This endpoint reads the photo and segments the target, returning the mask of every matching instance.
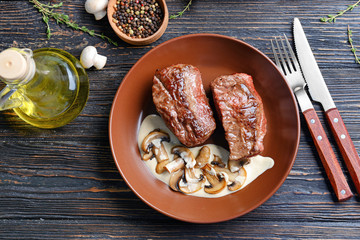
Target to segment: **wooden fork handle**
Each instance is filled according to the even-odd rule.
[[[351,139],[343,121],[337,108],[334,108],[329,110],[325,113],[329,124],[334,135],[336,141],[348,170],[358,193],[360,194],[360,159],[353,142]]]
[[[352,197],[353,195],[350,189],[334,152],[324,130],[318,117],[314,109],[312,108],[303,112],[309,129],[312,137],[314,141],[316,147],[320,158],[327,175],[334,191],[339,201],[344,201]]]

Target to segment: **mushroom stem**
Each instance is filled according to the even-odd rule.
[[[183,168],[185,167],[185,163],[183,159],[177,156],[175,156],[174,160],[168,163],[165,167],[166,170],[170,173],[178,171],[178,170]]]
[[[172,148],[172,153],[178,156],[184,160],[186,164],[186,168],[192,168],[195,166],[196,162],[195,158],[193,154],[190,149],[187,148],[182,146],[176,146]]]
[[[199,191],[202,187],[202,185],[205,180],[203,175],[201,174],[197,177],[195,172],[194,169],[195,168],[185,168],[184,176],[183,177],[179,182],[179,188],[181,192],[188,194],[193,193]]]
[[[94,59],[94,64],[93,64],[95,68],[99,70],[100,69],[101,69],[105,66],[107,59],[107,57],[99,54],[97,54]]]
[[[157,173],[159,174],[165,171],[165,166],[168,164],[169,160],[168,154],[163,144],[163,140],[164,141],[170,142],[170,138],[168,134],[164,132],[159,129],[155,129],[155,130],[149,133],[144,139],[142,143],[141,148],[145,153],[143,156],[143,160],[147,160],[148,160],[149,156],[152,156],[149,158],[155,157],[157,161],[156,172]],[[146,158],[144,159],[144,155]]]

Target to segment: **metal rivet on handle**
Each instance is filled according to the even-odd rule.
[[[319,135],[317,138],[320,142],[322,140],[322,136]]]
[[[333,122],[334,121],[336,124],[338,122],[338,118],[334,118]]]
[[[316,122],[314,121],[316,120],[312,119],[309,121],[313,124]]]
[[[341,137],[341,139],[345,139],[347,137],[343,134],[339,137]]]
[[[345,190],[341,190],[341,194],[344,195],[346,194],[346,191]]]

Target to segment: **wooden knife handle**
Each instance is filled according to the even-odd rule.
[[[360,159],[357,152],[353,142],[351,139],[343,121],[337,108],[334,108],[329,110],[325,113],[329,124],[334,135],[336,141],[344,160],[353,182],[355,186],[358,193],[360,194]]]
[[[313,139],[324,168],[335,193],[339,201],[344,201],[352,197],[353,195],[350,189],[334,152],[324,130],[318,117],[314,109],[310,109],[303,112],[310,132]]]

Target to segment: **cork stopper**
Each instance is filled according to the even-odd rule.
[[[27,75],[29,70],[27,61],[25,58],[18,50],[9,48],[5,50],[0,53],[0,78],[4,81],[8,83],[11,83],[17,80],[21,80],[22,79]]]

